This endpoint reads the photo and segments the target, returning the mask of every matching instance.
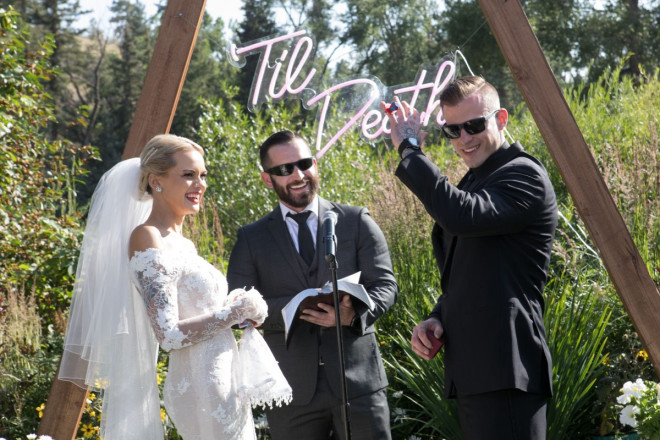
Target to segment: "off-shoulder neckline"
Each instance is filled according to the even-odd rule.
[[[134,251],[133,255],[129,257],[129,261],[133,260],[137,256],[141,254],[146,253],[149,251],[159,252],[163,252],[168,249],[162,248],[149,247],[143,250],[138,250]],[[181,234],[175,232],[171,232],[162,238],[169,241],[170,237],[178,238],[193,245],[195,247],[193,242],[189,239]]]

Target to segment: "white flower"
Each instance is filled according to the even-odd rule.
[[[38,440],[53,440],[53,438],[51,436],[47,435],[42,435],[38,437]]]
[[[617,399],[616,399],[619,404],[625,405],[631,402],[631,399],[629,394],[625,394],[625,393],[617,397]]]
[[[403,393],[403,391],[397,391],[392,394],[393,398],[397,399],[401,397],[402,397]]]
[[[37,435],[35,434],[29,434],[26,436],[28,440],[35,440],[37,439]]]
[[[647,389],[647,387],[642,379],[637,379],[634,383],[629,381],[625,383],[621,391],[625,394],[636,398],[640,398]]]
[[[635,418],[635,415],[640,413],[640,409],[636,406],[632,405],[626,405],[621,411],[620,418],[620,422],[625,425],[628,425],[634,428],[636,428],[638,424]]]

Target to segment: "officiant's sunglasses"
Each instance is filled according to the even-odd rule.
[[[287,176],[291,175],[294,171],[295,167],[302,171],[309,169],[314,163],[314,158],[312,157],[301,159],[295,162],[287,163],[270,168],[264,171],[270,175],[283,176]]]
[[[444,134],[447,138],[454,139],[460,138],[461,133],[461,129],[463,129],[470,135],[474,135],[483,132],[486,126],[486,121],[492,117],[500,111],[500,108],[482,117],[469,120],[461,124],[446,124],[441,127]]]

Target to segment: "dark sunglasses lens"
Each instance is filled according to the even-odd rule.
[[[313,158],[307,158],[299,160],[296,164],[297,166],[301,171],[304,171],[310,168],[313,164]]]
[[[480,133],[485,130],[486,117],[482,117],[467,121],[462,124],[446,124],[441,128],[446,136],[451,139],[458,139],[460,136],[461,129],[464,129],[468,134],[472,135]]]
[[[486,119],[483,117],[471,120],[464,123],[463,125],[466,132],[471,135],[477,134],[483,132],[485,129],[485,125]]]
[[[444,124],[446,125],[442,126],[442,130],[446,137],[450,138],[451,139],[455,139],[460,137],[460,133],[461,127],[462,126],[454,124],[450,125]]]
[[[293,163],[288,163],[276,166],[265,171],[271,175],[282,176],[287,176],[292,174],[296,166],[302,171],[309,169],[313,164],[313,158],[305,158]]]

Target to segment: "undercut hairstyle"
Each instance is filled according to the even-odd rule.
[[[500,108],[500,104],[499,95],[496,89],[488,82],[483,78],[479,76],[464,76],[456,79],[449,84],[441,93],[439,97],[442,109],[446,106],[455,106],[474,93],[480,93],[484,98],[487,111],[492,111]]]
[[[283,130],[273,134],[262,143],[259,150],[260,158],[260,164],[264,170],[269,168],[272,164],[270,163],[268,153],[271,148],[277,145],[289,143],[295,140],[301,140],[309,149],[309,145],[305,138],[299,134],[289,130]]]
[[[139,187],[141,195],[145,192],[152,195],[152,189],[149,184],[149,175],[153,174],[157,176],[161,176],[166,175],[168,171],[176,165],[175,154],[180,151],[189,151],[193,150],[199,152],[203,157],[204,153],[203,148],[196,143],[186,138],[169,134],[161,134],[153,137],[145,146],[140,156],[140,172]]]

